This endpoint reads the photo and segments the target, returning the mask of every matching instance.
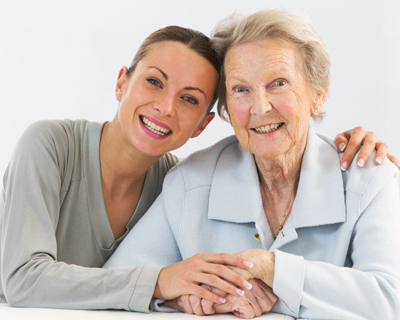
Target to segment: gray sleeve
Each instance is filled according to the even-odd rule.
[[[0,206],[1,230],[0,244],[1,256],[0,265],[2,288],[8,303],[13,306],[88,309],[121,309],[148,312],[151,298],[160,267],[142,267],[126,269],[118,269],[86,268],[57,261],[57,245],[55,236],[60,210],[60,196],[63,173],[66,165],[68,140],[65,132],[59,124],[47,121],[34,124],[27,129],[18,143],[5,176]],[[138,292],[151,292],[150,296],[142,295]]]
[[[176,237],[180,226],[179,219],[181,211],[183,193],[179,191],[179,184],[169,183],[172,180],[167,178],[163,187],[165,191],[159,196],[152,206],[136,225],[123,241],[104,266],[104,268],[129,268],[141,265],[146,265],[146,269],[152,265],[164,266],[173,264],[182,260],[179,248],[176,241]],[[163,312],[176,312],[175,309],[162,306],[162,300],[153,300],[151,310]],[[166,208],[166,203],[169,203],[168,210]],[[171,201],[176,205],[171,206]]]

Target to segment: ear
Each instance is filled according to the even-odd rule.
[[[320,113],[321,113],[325,103],[327,94],[327,90],[323,90],[315,95],[315,97],[312,109],[310,111],[316,115]]]
[[[127,70],[127,66],[126,68],[125,66],[121,68],[118,74],[117,82],[116,84],[115,91],[116,99],[120,102],[121,102],[123,90],[123,86],[127,80],[127,75],[126,77]]]
[[[199,128],[195,131],[191,137],[192,138],[194,138],[200,135],[208,125],[214,118],[215,117],[215,113],[213,112],[209,112],[211,113],[207,114],[203,122]]]

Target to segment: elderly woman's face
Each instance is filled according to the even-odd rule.
[[[239,141],[244,148],[257,156],[268,158],[284,155],[289,155],[290,150],[294,150],[300,141],[306,141],[310,112],[315,104],[315,95],[305,79],[301,70],[301,62],[298,52],[286,42],[279,40],[266,40],[237,45],[229,50],[225,60],[227,99],[227,106],[230,120]]]

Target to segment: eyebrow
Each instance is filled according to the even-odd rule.
[[[168,75],[161,69],[155,66],[150,66],[147,68],[154,68],[158,70],[162,75],[165,79],[166,80],[168,81]],[[186,87],[183,89],[188,90],[196,90],[200,92],[207,98],[207,96],[204,91],[199,88],[195,87]]]
[[[155,66],[150,66],[147,68],[154,68],[158,70],[163,76],[165,79],[166,80],[168,80],[168,76],[164,71],[159,68]]]
[[[207,98],[207,96],[204,92],[204,90],[203,92],[200,88],[194,87],[186,87],[183,89],[188,90],[196,90],[200,92]]]

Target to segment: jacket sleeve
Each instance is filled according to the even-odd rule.
[[[400,313],[400,256],[398,251],[400,246],[400,209],[397,172],[384,182],[371,178],[368,187],[364,189],[360,195],[353,194],[351,190],[347,191],[347,207],[351,206],[356,207],[359,215],[353,230],[347,259],[351,262],[351,267],[343,267],[316,261],[307,261],[303,257],[275,250],[275,266],[274,291],[292,312],[295,317],[318,319],[397,319]]]
[[[155,283],[147,280],[157,277],[160,267],[105,270],[101,268],[86,268],[57,261],[57,252],[56,231],[59,217],[63,178],[66,169],[67,149],[68,144],[67,137],[59,123],[46,121],[34,124],[27,129],[17,145],[4,178],[0,206],[0,248],[1,252],[0,261],[1,282],[0,291],[0,300],[5,300],[12,306],[87,309],[124,309],[147,312]],[[135,295],[137,289],[151,291],[150,297]]]

